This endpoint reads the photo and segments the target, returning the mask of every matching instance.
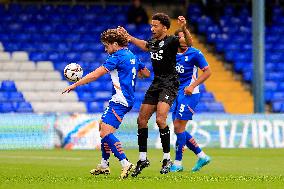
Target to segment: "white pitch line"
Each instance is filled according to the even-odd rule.
[[[41,156],[0,156],[0,158],[6,158],[21,159],[36,159],[43,160],[41,159],[52,160],[71,160],[78,161],[82,160],[82,158],[70,157],[57,157]]]

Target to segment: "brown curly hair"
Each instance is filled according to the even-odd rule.
[[[180,29],[177,29],[174,33],[175,36],[179,36],[179,33],[182,32],[183,32],[183,30],[179,28]]]
[[[156,20],[160,21],[160,23],[166,27],[168,29],[169,29],[171,24],[170,22],[170,18],[167,14],[163,13],[157,13],[152,16],[152,20]]]
[[[124,47],[128,45],[127,35],[120,32],[116,29],[109,29],[105,30],[105,31],[101,33],[101,42],[103,43],[114,44],[112,43],[117,42],[119,46],[120,46]]]

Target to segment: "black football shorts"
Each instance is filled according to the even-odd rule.
[[[144,100],[142,104],[158,105],[158,102],[164,102],[170,105],[171,106],[175,99],[178,93],[179,82],[177,81],[170,81],[168,82],[162,82],[164,83],[157,82],[153,82],[147,91],[145,95],[145,96]]]

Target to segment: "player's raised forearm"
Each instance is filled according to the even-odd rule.
[[[141,49],[145,51],[148,51],[148,48],[146,46],[147,42],[144,40],[139,39],[132,36],[129,36],[129,42],[133,43],[135,45]]]
[[[200,76],[201,77],[197,77],[199,78],[193,83],[190,85],[193,86],[195,88],[197,86],[201,84],[208,79],[211,75],[211,70],[209,67],[205,70],[204,71]]]
[[[184,34],[185,40],[187,46],[192,46],[193,44],[193,39],[191,35],[189,30],[188,30],[186,26],[183,26],[182,29]]]
[[[94,71],[88,74],[84,77],[78,81],[74,84],[76,87],[82,85],[89,83],[96,80],[100,77],[107,73],[107,70],[103,67],[102,66],[98,68]]]

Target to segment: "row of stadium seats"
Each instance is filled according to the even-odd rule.
[[[42,4],[38,5],[32,4],[28,4],[24,5],[20,4],[10,4],[6,6],[5,7],[2,3],[0,6],[0,12],[3,14],[8,13],[8,16],[9,15],[17,13],[17,14],[22,13],[58,13],[59,15],[66,14],[78,14],[85,15],[81,13],[83,12],[86,13],[90,12],[99,14],[108,13],[122,13],[128,10],[129,6],[120,6],[108,5],[104,7],[100,5],[88,5],[90,6],[82,5],[72,5],[74,6],[68,5],[62,5]]]
[[[197,25],[198,31],[206,36],[208,42],[214,44],[217,52],[223,54],[226,61],[233,64],[234,71],[243,75],[243,78],[245,82],[251,83],[253,76],[252,53],[252,22],[251,13],[248,7],[244,7],[238,10],[231,6],[226,6],[221,17],[217,20],[203,13],[201,7],[197,5],[191,5],[188,10],[188,16],[191,21]],[[284,31],[284,13],[283,8],[279,6],[275,6],[272,10],[272,25],[266,26],[265,45],[265,93],[265,98],[266,102],[272,105],[272,112],[284,112],[284,102],[283,98],[284,94],[284,90],[282,83],[284,80],[283,72],[284,48],[284,41],[283,37]]]
[[[12,81],[2,81],[0,87],[0,113],[3,112],[33,112],[33,110],[31,104],[25,100],[22,93],[17,91],[17,88],[14,82]]]

